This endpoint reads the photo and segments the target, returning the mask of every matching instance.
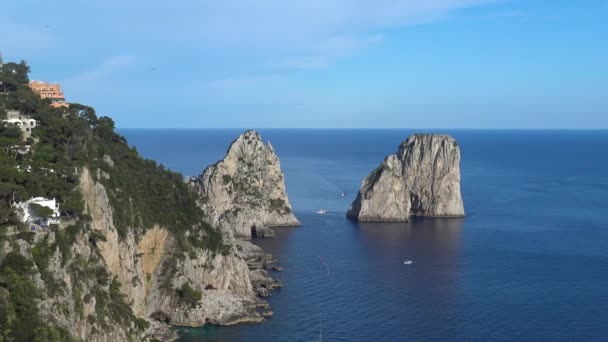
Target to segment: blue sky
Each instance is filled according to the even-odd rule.
[[[276,127],[333,128],[608,128],[608,1],[482,0],[309,0],[301,2],[278,0],[230,0],[218,1],[172,0],[67,0],[43,2],[32,0],[4,0],[0,14],[0,50],[5,60],[26,59],[32,67],[31,79],[62,82],[68,101],[93,105],[99,113],[112,116],[120,127],[167,127],[184,128],[207,127],[270,128]]]

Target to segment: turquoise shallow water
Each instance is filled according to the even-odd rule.
[[[462,151],[462,190],[467,216],[463,219],[420,219],[408,223],[360,224],[346,220],[344,215],[362,180],[387,154],[395,152],[399,143],[414,131],[404,130],[261,130],[261,135],[272,142],[285,172],[289,198],[303,227],[277,229],[277,238],[254,241],[277,258],[284,271],[275,274],[285,285],[268,299],[276,316],[264,323],[226,327],[210,326],[192,330],[181,338],[185,341],[330,341],[482,340],[589,341],[608,340],[608,151],[608,131],[449,131],[458,141]],[[236,130],[120,130],[143,155],[186,175],[198,174],[205,166],[222,158],[229,144],[242,131]],[[319,207],[331,211],[325,216],[313,214]],[[411,266],[402,265],[405,259],[415,260]],[[344,200],[339,195],[343,185],[346,193]]]

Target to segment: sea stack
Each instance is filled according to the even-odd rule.
[[[231,144],[224,159],[206,168],[200,176],[188,179],[188,184],[199,193],[199,204],[208,217],[208,222],[227,231],[232,231],[235,237],[244,238],[249,238],[253,236],[269,236],[273,232],[267,227],[288,226],[297,226],[301,224],[292,212],[290,203],[286,192],[284,176],[279,160],[271,144],[265,144],[259,134],[254,131],[247,131],[241,135]]]
[[[416,134],[411,136],[400,145],[396,154],[388,156],[382,163],[363,180],[360,191],[347,213],[347,217],[361,221],[408,221],[411,216],[434,217],[464,217],[464,208],[461,196],[460,185],[460,151],[457,143],[450,135],[430,134]]]

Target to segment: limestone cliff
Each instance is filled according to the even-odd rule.
[[[437,217],[457,217],[464,216],[464,209],[460,189],[460,152],[458,144],[451,136],[435,134],[416,134],[411,136],[401,144],[396,154],[388,156],[382,163],[363,180],[361,188],[356,198],[348,211],[347,217],[361,221],[407,221],[412,216]]]
[[[263,228],[277,226],[296,226],[300,224],[292,212],[290,203],[286,193],[284,176],[280,166],[279,160],[270,143],[265,144],[259,134],[254,131],[247,131],[236,139],[231,145],[224,159],[206,168],[201,175],[188,180],[189,186],[199,193],[200,199],[199,204],[207,215],[211,224],[220,227],[226,231],[231,231],[235,237],[249,238],[254,234],[266,234],[271,232]]]
[[[34,283],[38,293],[42,294],[38,305],[40,318],[54,327],[67,330],[71,337],[78,340],[106,342],[115,341],[125,341],[144,338],[143,327],[138,325],[136,317],[132,315],[127,305],[114,290],[114,282],[107,272],[103,261],[99,256],[90,235],[84,231],[79,232],[76,226],[65,225],[58,231],[49,230],[38,232],[27,239],[16,239],[14,246],[6,242],[0,247],[0,259],[5,258],[12,252],[35,261],[32,272]],[[74,241],[70,248],[65,248],[66,238]]]
[[[81,176],[81,188],[91,219],[91,228],[106,239],[97,243],[98,247],[109,273],[121,283],[121,290],[136,315],[140,317],[160,319],[175,325],[200,326],[207,323],[222,324],[232,324],[242,321],[253,322],[263,320],[263,312],[259,312],[255,308],[268,306],[258,299],[252,282],[249,278],[249,268],[246,260],[237,254],[237,244],[234,238],[224,237],[223,242],[227,248],[221,253],[200,249],[183,255],[176,244],[176,237],[160,226],[148,228],[143,235],[137,236],[138,229],[132,228],[124,239],[120,239],[113,222],[113,209],[109,203],[105,187],[92,179],[86,168]],[[195,303],[183,303],[177,290],[186,283],[201,294],[201,298]],[[185,235],[196,234],[191,229]]]
[[[88,341],[168,340],[175,337],[167,325],[200,326],[208,323],[226,325],[244,322],[259,322],[272,314],[267,303],[258,297],[270,296],[270,290],[282,285],[268,276],[267,269],[274,269],[272,257],[248,241],[236,239],[230,230],[222,231],[203,222],[169,227],[157,223],[145,225],[140,212],[124,210],[112,202],[112,197],[122,196],[124,205],[136,208],[126,183],[115,182],[125,166],[104,157],[91,173],[89,165],[79,169],[79,182],[77,190],[82,196],[85,211],[78,217],[63,220],[59,226],[30,232],[23,231],[23,227],[12,227],[5,231],[0,242],[0,264],[32,267],[23,278],[30,278],[40,298],[37,303],[40,319],[52,326],[63,329],[74,339]],[[184,188],[180,196],[193,196],[181,180],[174,180]],[[0,306],[7,302],[7,291],[0,291]],[[273,221],[262,222],[283,222],[278,215],[268,215]],[[193,199],[190,207],[200,211]],[[131,213],[129,217],[116,218],[126,213]]]

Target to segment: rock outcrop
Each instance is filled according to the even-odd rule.
[[[110,205],[105,187],[91,178],[89,170],[85,168],[81,177],[81,190],[91,218],[91,230],[105,237],[105,241],[98,241],[97,246],[109,273],[120,282],[122,292],[136,315],[140,317],[153,318],[162,315],[169,324],[187,326],[199,326],[209,323],[225,325],[243,322],[258,322],[264,320],[264,310],[268,305],[257,297],[259,287],[264,287],[276,283],[270,278],[251,280],[249,262],[241,256],[243,249],[232,236],[223,236],[223,244],[229,247],[224,253],[217,253],[205,250],[184,255],[179,258],[172,257],[179,252],[174,236],[170,235],[164,228],[156,226],[146,230],[144,234],[138,237],[130,232],[138,230],[132,228],[125,239],[120,239],[113,222],[113,209]],[[194,305],[184,304],[174,290],[186,283],[201,294],[201,299]],[[259,257],[263,255],[261,248],[255,256]],[[272,263],[265,263],[267,269]]]
[[[116,196],[125,193],[125,185],[116,183],[117,168],[123,160],[106,156],[98,163],[84,166],[77,171],[78,184],[76,189],[82,197],[83,210],[82,217],[65,217],[59,225],[30,232],[20,227],[7,228],[0,242],[0,265],[11,255],[17,254],[31,261],[31,283],[39,294],[38,315],[42,321],[65,330],[75,339],[97,342],[139,340],[172,340],[178,337],[170,325],[197,327],[207,324],[229,325],[244,322],[260,322],[272,315],[268,303],[259,298],[269,296],[272,289],[281,286],[280,282],[271,278],[267,270],[278,270],[271,256],[247,240],[239,239],[234,235],[250,237],[251,226],[259,227],[257,234],[271,234],[270,226],[300,224],[291,212],[278,160],[270,145],[264,145],[257,133],[248,132],[234,142],[225,160],[207,169],[203,177],[212,192],[200,191],[210,198],[205,205],[195,204],[199,189],[193,186],[188,188],[177,178],[175,184],[182,187],[178,194],[187,208],[196,212],[196,220],[180,225],[178,230],[170,222],[145,224],[140,212],[133,212],[128,220],[124,220],[126,214]],[[7,302],[7,292],[0,289],[0,306]],[[128,196],[121,204],[133,208],[133,200]],[[225,176],[230,177],[230,182],[223,183]]]
[[[249,238],[254,235],[261,236],[268,236],[273,232],[267,227],[288,226],[297,226],[301,224],[292,212],[290,203],[286,194],[284,177],[279,160],[270,143],[265,144],[259,134],[254,131],[247,131],[236,139],[231,145],[224,159],[206,168],[200,176],[188,178],[188,185],[196,191],[200,197],[199,204],[208,217],[210,224],[231,232],[236,238]]]
[[[355,200],[348,211],[347,217],[361,221],[407,221],[412,216],[437,217],[459,217],[464,216],[464,209],[460,189],[460,151],[457,143],[451,136],[435,134],[416,134],[411,136],[401,144],[397,153],[389,156],[373,171],[363,180],[361,188]]]

